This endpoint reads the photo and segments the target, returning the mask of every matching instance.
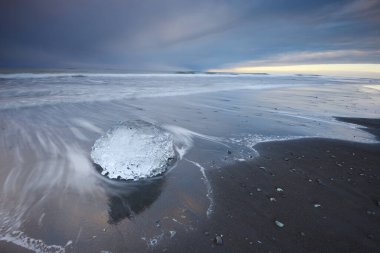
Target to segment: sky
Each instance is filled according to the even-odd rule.
[[[380,0],[236,0],[232,1],[218,0],[47,0],[6,0],[0,2],[0,68],[45,68],[122,69],[132,71],[173,71],[184,70],[207,71],[260,72],[287,72],[291,68],[309,72],[321,70],[336,70],[380,73]]]

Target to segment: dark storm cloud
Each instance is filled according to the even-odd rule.
[[[338,51],[337,57],[327,53],[329,62],[379,62],[378,57],[373,57],[380,49],[380,2],[376,0],[337,0],[333,1],[275,0],[243,0],[233,1],[199,0],[188,1],[180,0],[138,0],[132,1],[110,0],[9,0],[0,2],[0,67],[112,67],[132,69],[196,69],[201,70],[243,61],[262,61],[274,59],[278,54],[283,61],[285,55],[309,52],[323,59],[323,53]],[[313,61],[312,57],[303,57],[303,61]]]

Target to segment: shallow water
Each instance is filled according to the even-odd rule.
[[[115,252],[142,252],[168,242],[181,233],[196,233],[203,221],[210,218],[217,205],[213,199],[212,183],[207,179],[207,170],[254,158],[259,155],[254,146],[261,142],[312,137],[321,137],[363,142],[376,142],[373,136],[354,125],[337,121],[333,116],[372,117],[379,115],[380,102],[378,91],[365,89],[365,85],[376,85],[378,80],[364,79],[344,79],[314,76],[226,75],[193,75],[67,74],[16,74],[0,76],[0,186],[1,192],[0,217],[1,223],[0,240],[12,243],[36,252],[100,252],[104,250]],[[143,121],[169,134],[176,154],[176,162],[148,178],[136,181],[114,181],[100,174],[100,169],[91,158],[91,151],[95,143],[117,126]],[[154,151],[154,145],[139,146],[141,142],[133,142],[136,148],[127,145],[132,143],[116,137],[116,147],[145,154]],[[113,156],[107,156],[106,164],[114,162]],[[114,153],[103,149],[101,154]],[[121,159],[121,164],[128,162]],[[122,152],[117,155],[122,158]]]

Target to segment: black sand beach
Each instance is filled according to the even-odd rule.
[[[216,203],[215,213],[202,232],[189,238],[177,238],[175,245],[169,245],[168,252],[380,252],[380,167],[380,144],[364,144],[326,139],[304,139],[289,141],[265,143],[256,146],[261,156],[251,162],[244,162],[216,170],[209,170],[209,176],[214,188]],[[367,131],[374,132],[379,130],[379,120],[367,119],[343,119],[349,122],[356,122],[368,127]],[[222,235],[223,244],[218,246],[214,239],[218,235]]]
[[[380,196],[379,166],[380,162],[379,130],[377,90],[367,88],[361,81],[346,86],[346,82],[323,86],[319,77],[223,76],[212,77],[199,75],[193,77],[180,75],[101,77],[106,84],[92,85],[100,77],[91,75],[87,77],[38,77],[34,92],[25,97],[17,85],[29,85],[29,79],[6,79],[2,81],[8,89],[3,94],[7,103],[0,104],[0,162],[0,253],[47,252],[87,253],[201,252],[380,252],[379,206]],[[95,142],[105,136],[113,136],[110,129],[121,131],[110,145],[114,148],[112,152],[102,151],[108,165],[117,160],[125,163],[125,152],[145,157],[143,161],[150,161],[154,141],[142,148],[139,139],[144,133],[129,135],[125,123],[146,120],[169,135],[177,150],[176,165],[161,175],[146,178],[136,181],[112,180],[100,174],[102,170],[91,157]],[[166,94],[176,90],[177,82],[185,88],[197,83],[203,91],[199,93]],[[224,90],[232,82],[242,86],[234,90]],[[73,80],[83,83],[79,90],[71,85]],[[292,83],[287,87],[272,87],[278,83]],[[171,83],[173,87],[162,89],[161,84]],[[55,90],[60,90],[63,96],[55,96]],[[221,82],[227,86],[212,88]],[[303,81],[316,84],[302,86]],[[105,91],[109,92],[107,99],[103,101]],[[127,143],[135,137],[134,146]],[[39,97],[46,93],[45,100]]]

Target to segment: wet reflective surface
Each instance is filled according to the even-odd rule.
[[[207,171],[254,158],[259,155],[254,146],[261,142],[312,137],[322,137],[371,143],[376,141],[370,133],[363,131],[356,125],[335,120],[334,116],[361,116],[372,117],[379,114],[380,102],[377,95],[363,87],[374,80],[343,80],[320,77],[216,76],[125,76],[80,76],[37,77],[0,79],[0,183],[1,191],[0,216],[1,224],[0,239],[3,246],[10,242],[18,247],[38,252],[99,252],[106,250],[113,252],[146,252],[179,237],[201,232],[204,221],[212,218],[212,211],[218,203],[213,202],[213,185],[207,177]],[[175,138],[179,158],[175,165],[159,176],[138,181],[113,181],[101,175],[91,159],[90,154],[95,141],[121,122],[139,120],[148,121],[171,132]]]

